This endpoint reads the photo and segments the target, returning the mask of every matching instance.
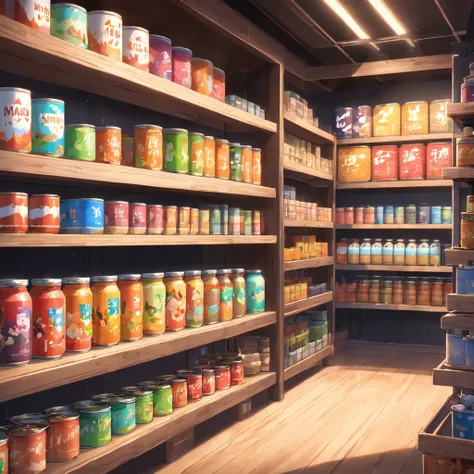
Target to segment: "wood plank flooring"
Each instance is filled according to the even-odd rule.
[[[379,344],[351,343],[348,348],[336,355],[334,365],[303,374],[299,379],[292,380],[283,402],[268,404],[244,421],[235,423],[196,447],[177,461],[158,469],[148,470],[157,474],[196,473],[242,474],[295,473],[329,474],[421,474],[421,455],[416,451],[417,434],[451,392],[451,388],[432,386],[431,370],[443,359],[442,349]]]

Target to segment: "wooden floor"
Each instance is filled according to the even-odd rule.
[[[432,386],[431,370],[443,359],[442,352],[435,348],[354,343],[336,356],[334,365],[320,370],[315,369],[301,380],[292,380],[292,386],[282,403],[270,403],[242,422],[235,423],[203,443],[173,463],[154,472],[161,474],[196,473],[255,474],[284,473],[339,474],[421,474],[421,455],[416,451],[417,434],[450,393],[451,388]]]

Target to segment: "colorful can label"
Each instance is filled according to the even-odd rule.
[[[216,173],[215,150],[215,139],[211,136],[204,136],[204,176],[209,177],[215,177]]]
[[[430,224],[430,221],[431,207],[427,205],[420,205],[418,213],[418,223],[423,224]]]
[[[177,232],[178,215],[178,211],[176,206],[165,206],[164,210],[165,224],[165,234],[170,235],[175,235]]]
[[[105,11],[92,11],[87,13],[88,27],[88,45],[89,49],[102,55],[110,57],[122,62],[122,17],[116,13]]]
[[[180,207],[179,210],[179,235],[189,235],[190,233],[190,208],[188,207]]]
[[[227,321],[233,319],[233,287],[232,283],[227,275],[222,275],[224,276],[219,277],[220,291],[220,321]]]
[[[252,210],[241,210],[241,235],[252,235]]]
[[[337,138],[352,138],[353,128],[353,115],[354,115],[352,107],[347,107],[343,108],[335,108],[335,126],[336,134]]]
[[[149,63],[150,59],[149,54],[149,32],[145,28],[130,26],[125,26],[122,30],[122,58],[123,62],[144,71],[149,71]]]
[[[209,206],[210,220],[210,234],[213,235],[220,235],[221,233],[221,214],[219,206]]]
[[[451,407],[452,413],[452,432],[453,438],[458,438],[466,440],[474,440],[474,412],[472,409],[468,409],[462,404],[456,404]],[[473,341],[467,340],[462,342],[466,343],[466,348],[470,347]],[[467,364],[465,361],[463,365]]]
[[[30,197],[29,208],[29,227],[32,232],[45,233],[50,233],[55,234],[59,232],[60,228],[60,199],[59,195],[47,194],[45,195],[34,195]]]
[[[452,224],[452,210],[451,206],[442,206],[442,216],[441,214],[442,220],[442,224]]]
[[[165,416],[171,414],[173,411],[173,397],[171,385],[164,385],[160,386],[153,387],[153,408],[154,416]]]
[[[230,146],[230,179],[236,181],[242,181],[242,159],[241,155],[242,153],[242,149],[240,145],[233,142]]]
[[[260,185],[261,185],[262,178],[261,171],[261,149],[256,148],[252,148],[252,180],[253,184]]]
[[[195,208],[191,208],[190,221],[190,234],[193,235],[197,235],[199,232],[199,209]]]
[[[184,129],[165,129],[163,133],[163,144],[165,151],[165,163],[164,167],[166,171],[176,172],[186,174],[189,172],[189,161],[188,138],[188,132]]]
[[[225,100],[225,73],[222,69],[214,67],[213,70],[213,92],[212,97],[213,97],[222,102],[226,101]]]
[[[187,303],[186,310],[186,326],[193,328],[202,326],[204,321],[204,284],[199,274],[198,276],[190,276],[185,278],[186,288],[186,299]]]
[[[442,168],[451,167],[453,163],[452,154],[452,148],[451,143],[448,142],[444,143],[428,143],[426,151],[426,179],[442,179]]]
[[[246,283],[247,311],[250,314],[254,314],[262,312],[265,310],[265,281],[261,273],[248,273]]]
[[[9,193],[0,193],[0,233],[25,233],[28,229],[28,195],[25,193],[20,193],[13,192]]]
[[[390,205],[388,205],[384,207],[384,224],[393,224],[394,222],[394,206]]]
[[[104,230],[104,201],[100,199],[87,199],[73,200],[69,201],[69,210],[71,222],[74,222],[74,216],[78,215],[79,225],[82,233],[91,234],[101,234]],[[73,203],[77,203],[79,209],[74,212]]]
[[[105,229],[105,233],[110,234],[127,234],[129,229],[129,206],[128,202],[122,201],[105,201],[105,214],[104,219]]]
[[[221,227],[220,234],[223,235],[228,235],[229,210],[228,205],[221,205],[219,206],[220,214],[220,223]]]
[[[112,432],[111,428],[112,424],[111,410],[111,406],[103,403],[99,404],[95,404],[91,402],[87,410],[79,410],[80,416],[80,442],[81,448],[93,448],[103,446],[112,440]]]
[[[66,125],[65,132],[65,157],[85,161],[95,161],[96,146],[95,133],[95,127],[91,125],[81,124],[75,124],[73,125]]]
[[[105,163],[117,165],[121,165],[122,155],[122,133],[119,127],[104,126],[104,127],[96,127],[96,162]]]
[[[176,331],[184,329],[186,325],[185,317],[186,311],[186,285],[183,280],[182,276],[177,276],[176,274],[182,275],[182,271],[164,275],[168,277],[164,280],[166,287],[166,304],[165,308],[166,330],[172,331]]]
[[[137,424],[145,424],[150,423],[153,419],[153,393],[150,391],[145,393],[134,393],[136,400],[135,416]]]
[[[88,45],[87,30],[87,13],[85,9],[77,5],[69,3],[59,3],[51,5],[51,35],[59,38],[67,42],[87,49]]]
[[[146,233],[146,225],[147,211],[147,207],[145,203],[129,203],[129,233],[136,235],[142,235]]]
[[[32,99],[32,152],[37,154],[61,157],[64,155],[64,132],[65,128],[64,121],[64,102],[56,99]]]
[[[203,176],[204,172],[204,138],[203,134],[199,133],[189,133],[189,149],[190,165],[189,174],[196,176]]]
[[[47,417],[50,425],[47,431],[47,444],[46,453],[48,462],[65,461],[73,459],[79,455],[80,449],[80,429],[79,414],[74,411],[60,411]]]
[[[163,234],[164,230],[164,219],[163,206],[159,205],[147,205],[147,233],[151,235],[159,235]]]
[[[256,210],[255,210],[253,211],[252,212],[252,234],[255,235],[260,235],[261,233],[261,215],[260,211]]]
[[[149,71],[152,74],[165,79],[170,80],[172,79],[172,65],[171,58],[172,54],[171,49],[171,41],[169,38],[159,35],[149,35],[149,47],[150,49],[149,54],[150,58]]]
[[[107,346],[117,344],[120,340],[120,291],[115,281],[109,282],[96,282],[92,285],[93,301],[93,321],[94,325],[93,336],[93,341],[94,345],[100,345]]]
[[[51,0],[14,0],[14,19],[23,24],[48,34],[50,33],[50,16]]]
[[[0,109],[3,114],[3,119],[0,124],[0,148],[5,150],[22,152],[27,153],[31,152],[32,148],[31,99],[31,93],[29,90],[9,87],[2,87],[0,90]]]
[[[190,89],[192,85],[192,74],[191,69],[192,51],[186,48],[180,47],[172,47],[172,81]]]
[[[199,212],[199,234],[204,235],[209,235],[210,233],[210,213],[209,209],[200,209]]]
[[[430,212],[431,218],[431,224],[441,224],[442,222],[442,206],[431,206],[431,214]]]
[[[165,312],[166,288],[161,278],[151,279],[146,274],[142,276],[143,296],[144,305],[143,310],[143,331],[145,335],[157,335],[165,332]]]
[[[405,208],[402,206],[397,206],[395,207],[395,211],[394,220],[395,224],[404,224],[405,220]]]
[[[246,183],[253,183],[252,170],[252,146],[242,146],[241,149],[242,171],[242,181]]]
[[[135,158],[135,167],[156,170],[161,170],[163,167],[163,136],[161,127],[153,125],[136,125],[135,128],[134,154]]]
[[[425,167],[426,163],[425,152],[426,148],[424,144],[407,144],[405,145],[401,145],[399,151],[399,180],[425,179]]]
[[[112,424],[112,435],[123,435],[132,432],[136,427],[136,420],[135,397],[124,396],[122,401],[110,401],[111,408]],[[127,401],[130,399],[134,401]],[[115,399],[120,397],[114,397]]]
[[[192,70],[192,89],[204,95],[211,96],[213,91],[213,65],[211,61],[204,59],[196,58],[192,58],[191,62]]]
[[[218,280],[215,274],[203,276],[204,286],[204,324],[214,324],[219,321],[220,297],[220,285]]]
[[[228,140],[215,140],[215,144],[216,148],[215,152],[216,154],[216,177],[222,179],[230,179],[230,148]]]
[[[377,206],[375,209],[375,224],[383,224],[384,222],[384,207],[382,206]]]
[[[232,235],[240,235],[240,208],[235,208],[231,207],[230,209],[229,207],[229,234]]]
[[[127,279],[127,274],[119,277],[118,286],[120,290],[121,304],[120,311],[121,341],[129,341],[141,339],[143,336],[143,287],[139,280],[140,276],[133,276],[134,279]]]
[[[381,145],[372,147],[372,179],[375,181],[396,180],[398,179],[399,161],[399,153],[397,145]]]

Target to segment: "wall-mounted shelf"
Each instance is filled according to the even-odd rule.
[[[318,228],[333,229],[334,225],[332,222],[313,221],[305,220],[300,220],[284,219],[284,227],[307,228]]]
[[[333,354],[334,348],[332,344],[331,344],[326,347],[318,351],[304,359],[289,367],[285,369],[284,373],[284,377],[285,381],[310,368],[314,367],[318,363],[322,361]]]
[[[328,182],[328,184],[332,182],[334,178],[333,175],[320,171],[313,169],[290,160],[284,159],[284,170],[288,177],[300,180],[304,180],[310,182],[322,180]]]
[[[304,120],[296,117],[287,112],[284,112],[284,121],[285,131],[297,136],[302,139],[306,140],[319,145],[333,145],[335,142],[335,138],[332,134],[310,124]]]
[[[465,120],[472,120],[474,117],[474,105],[473,101],[468,103],[448,103],[447,114],[450,117],[455,121],[462,126]]]
[[[409,188],[436,188],[443,187],[447,188],[452,186],[452,181],[442,179],[438,180],[432,179],[434,180],[424,180],[382,181],[376,181],[353,183],[346,183],[336,182],[336,190],[357,189],[374,189]]]
[[[336,270],[347,271],[379,271],[402,272],[414,272],[437,273],[452,273],[452,267],[446,266],[429,266],[407,265],[380,265],[362,264],[358,265],[340,264],[336,264]]]
[[[464,294],[460,294],[452,293],[447,295],[447,307],[448,311],[453,311],[457,312],[462,313],[474,312],[474,295]]]
[[[401,311],[411,311],[430,312],[441,313],[446,312],[446,307],[438,306],[416,305],[394,304],[370,303],[354,303],[336,302],[336,309],[359,309]]]
[[[328,266],[332,265],[334,260],[330,255],[329,257],[323,257],[307,259],[287,262],[284,262],[284,271],[291,271],[303,269],[316,268],[321,267]]]
[[[333,291],[329,291],[315,296],[310,297],[290,303],[284,304],[284,318],[289,317],[324,304],[331,302],[333,298]]]
[[[410,143],[450,140],[454,137],[452,133],[434,133],[432,134],[424,134],[404,136],[373,137],[361,138],[337,139],[337,146],[344,145],[348,146],[363,145],[397,144]]]
[[[336,229],[359,229],[382,230],[386,229],[395,230],[400,229],[423,230],[452,230],[452,224],[336,224]]]

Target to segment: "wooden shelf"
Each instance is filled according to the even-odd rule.
[[[331,302],[333,298],[332,290],[318,295],[294,302],[285,304],[284,307],[284,318],[289,317],[294,315],[327,303]]]
[[[248,245],[263,244],[275,244],[277,240],[277,236],[265,235],[258,236],[234,235],[112,235],[104,234],[100,235],[80,234],[59,234],[55,235],[49,234],[32,233],[30,234],[3,234],[0,240],[0,247],[87,247],[132,246],[146,246],[219,245],[244,244]]]
[[[111,442],[104,446],[92,449],[82,449],[78,457],[71,461],[60,463],[48,463],[45,474],[62,474],[66,473],[87,474],[92,472],[96,474],[108,472],[130,460],[141,455],[182,432],[236,405],[269,388],[275,384],[276,378],[275,373],[261,373],[255,376],[246,377],[243,384],[232,387],[228,390],[217,391],[213,396],[204,397],[199,402],[191,403],[186,407],[177,409],[169,416],[157,417],[150,424],[140,425],[131,433],[121,436],[113,436]]]
[[[227,180],[192,176],[160,171],[155,171],[123,166],[116,166],[100,163],[88,162],[29,154],[24,154],[6,151],[0,151],[0,174],[59,180],[64,184],[64,180],[76,183],[91,183],[111,185],[122,185],[128,188],[149,188],[184,191],[190,193],[220,194],[270,198],[276,198],[276,190],[272,188]]]
[[[474,371],[451,368],[445,364],[444,360],[439,366],[433,369],[433,384],[436,385],[457,387],[474,389]]]
[[[288,177],[293,177],[292,174],[293,173],[299,174],[298,179],[314,180],[314,179],[326,181],[328,182],[328,186],[333,180],[334,176],[324,172],[313,169],[290,160],[284,159],[284,168],[285,172],[290,172]]]
[[[5,367],[0,367],[0,402],[59,386],[68,384],[136,365],[221,340],[226,339],[276,323],[276,312],[265,312],[255,315],[249,315],[226,322],[194,328],[189,328],[176,332],[168,332],[155,337],[145,337],[139,341],[120,343],[116,346],[101,348],[94,348],[87,353],[73,354],[68,353],[60,359],[50,360],[35,360],[23,366],[9,368]]]
[[[460,312],[456,313],[449,313],[441,317],[441,329],[453,329],[474,330],[474,313],[465,313]],[[449,308],[449,296],[452,295],[448,295],[448,310]]]
[[[308,220],[300,220],[284,219],[284,226],[287,227],[311,228],[320,228],[333,229],[335,225],[331,222],[310,221]]]
[[[349,189],[378,189],[401,188],[428,188],[449,187],[453,184],[451,180],[437,179],[431,180],[410,180],[396,181],[398,180],[390,181],[377,181],[353,183],[345,183],[337,182],[336,189],[340,190]]]
[[[320,267],[329,266],[333,264],[333,257],[329,256],[330,257],[324,257],[307,259],[287,262],[284,262],[284,271],[290,271],[303,269],[316,268]]]
[[[260,130],[277,133],[277,124],[243,111],[224,103],[116,60],[76,46],[49,35],[40,32],[0,15],[0,48],[5,54],[2,63],[2,69],[14,74],[82,90],[184,119],[222,130],[231,131],[251,131]]]
[[[333,354],[333,345],[328,345],[328,346],[318,351],[304,359],[289,367],[284,370],[284,379],[285,381],[306,370],[315,366],[319,362]]]
[[[442,169],[443,178],[446,179],[454,180],[469,181],[474,180],[474,168],[470,167],[451,167]]]
[[[463,121],[468,120],[474,120],[474,103],[470,102],[471,103],[448,103],[447,111],[447,115],[457,122],[462,124]]]
[[[453,133],[434,133],[432,134],[424,134],[405,136],[376,137],[343,139],[337,139],[337,145],[353,145],[368,145],[391,144],[397,144],[410,143],[425,142],[449,140],[453,138]]]
[[[454,311],[460,313],[474,313],[474,295],[464,294],[460,294],[452,293],[447,295],[447,307],[448,311]]]
[[[368,264],[366,265],[362,264],[358,265],[340,264],[336,264],[336,270],[347,271],[380,271],[403,272],[415,272],[438,273],[452,273],[452,267],[448,266],[429,266],[407,265],[374,265]]]
[[[394,230],[399,229],[424,230],[452,230],[452,224],[337,224],[335,229],[369,229],[373,230],[384,229],[390,229]]]
[[[285,132],[287,132],[297,136],[302,139],[306,140],[319,145],[331,145],[335,143],[335,138],[332,134],[310,124],[304,120],[296,117],[287,112],[284,112],[284,122]]]
[[[441,313],[447,311],[446,307],[438,306],[416,305],[395,304],[367,303],[354,303],[336,302],[336,309],[363,309],[386,310],[409,311],[432,312]]]
[[[459,265],[468,264],[468,262],[474,261],[474,249],[470,250],[469,249],[455,248],[450,248],[445,250],[445,263],[448,265]]]

